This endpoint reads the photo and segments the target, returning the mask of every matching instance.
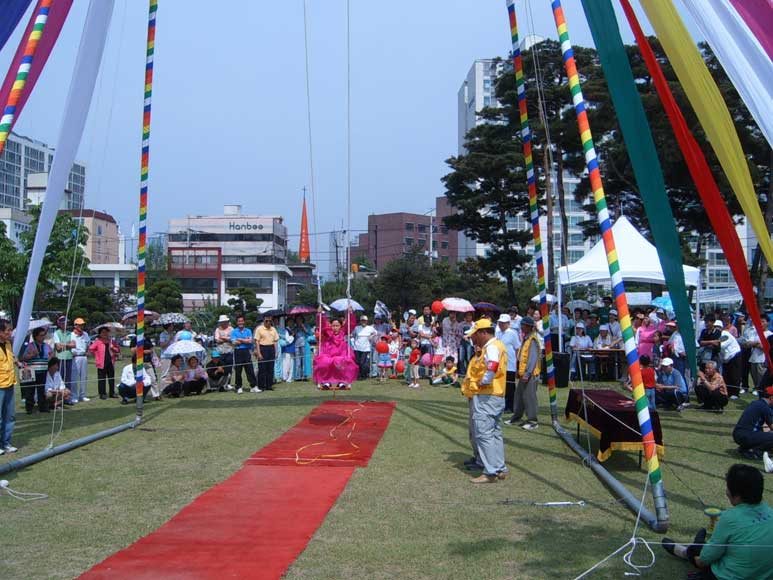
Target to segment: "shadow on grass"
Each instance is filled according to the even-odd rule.
[[[452,542],[448,544],[448,551],[451,555],[472,556],[477,556],[486,553],[515,548],[517,544],[515,541],[504,538],[493,538],[490,539],[468,542],[461,541],[457,542]]]

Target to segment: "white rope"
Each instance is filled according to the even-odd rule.
[[[0,496],[3,490],[11,497],[17,500],[25,502],[47,499],[49,495],[42,493],[22,492],[14,490],[9,487],[7,479],[0,482]]]
[[[347,154],[346,170],[347,190],[347,215],[346,238],[346,271],[347,275],[346,292],[347,299],[351,299],[351,275],[350,252],[351,242],[350,238],[351,222],[351,114],[351,15],[350,0],[346,0],[346,77],[347,89],[346,112],[346,132]]]

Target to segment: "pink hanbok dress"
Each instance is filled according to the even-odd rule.
[[[328,383],[335,385],[342,383],[350,385],[357,379],[359,370],[352,350],[348,344],[346,330],[343,326],[338,333],[334,333],[330,324],[326,317],[319,315],[319,351],[313,362],[313,379],[315,383],[320,384]],[[350,328],[354,328],[357,324],[351,315],[350,322]]]

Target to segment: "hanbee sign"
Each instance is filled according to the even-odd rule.
[[[254,231],[263,230],[264,226],[262,224],[248,223],[240,223],[231,221],[228,226],[228,231]]]

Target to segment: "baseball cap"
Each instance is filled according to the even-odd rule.
[[[522,318],[520,325],[522,326],[529,326],[534,327],[535,323],[533,318],[529,316]]]
[[[214,349],[211,353],[211,357],[214,358],[220,357],[221,355],[219,351],[215,350]]]
[[[369,318],[365,315],[361,315],[359,319],[360,320],[362,321],[363,320],[367,321],[368,319]]]
[[[478,330],[485,329],[492,329],[493,327],[491,320],[486,318],[482,318],[477,321],[474,324],[469,330],[465,332],[465,336],[469,337],[476,333]]]
[[[718,327],[723,328],[724,326],[724,325],[721,320],[716,320],[713,324],[714,327]]]
[[[418,312],[414,309],[409,309],[408,312],[411,315],[416,315],[417,313]]]
[[[580,328],[584,330],[586,328],[584,323],[580,322],[576,324],[575,325],[575,329]],[[522,323],[523,325],[523,322]]]
[[[510,316],[507,314],[501,314],[498,319],[497,322],[502,323],[509,323],[512,321]]]
[[[80,325],[85,324],[85,320],[84,319],[79,317],[80,318],[76,318],[73,322],[74,325]]]
[[[614,309],[612,309],[609,311],[609,315],[619,316],[618,315],[618,311]]]
[[[607,324],[601,324],[599,328],[600,331],[609,331],[609,325]]]
[[[667,357],[661,360],[661,366],[673,366],[674,362],[671,358]]]

